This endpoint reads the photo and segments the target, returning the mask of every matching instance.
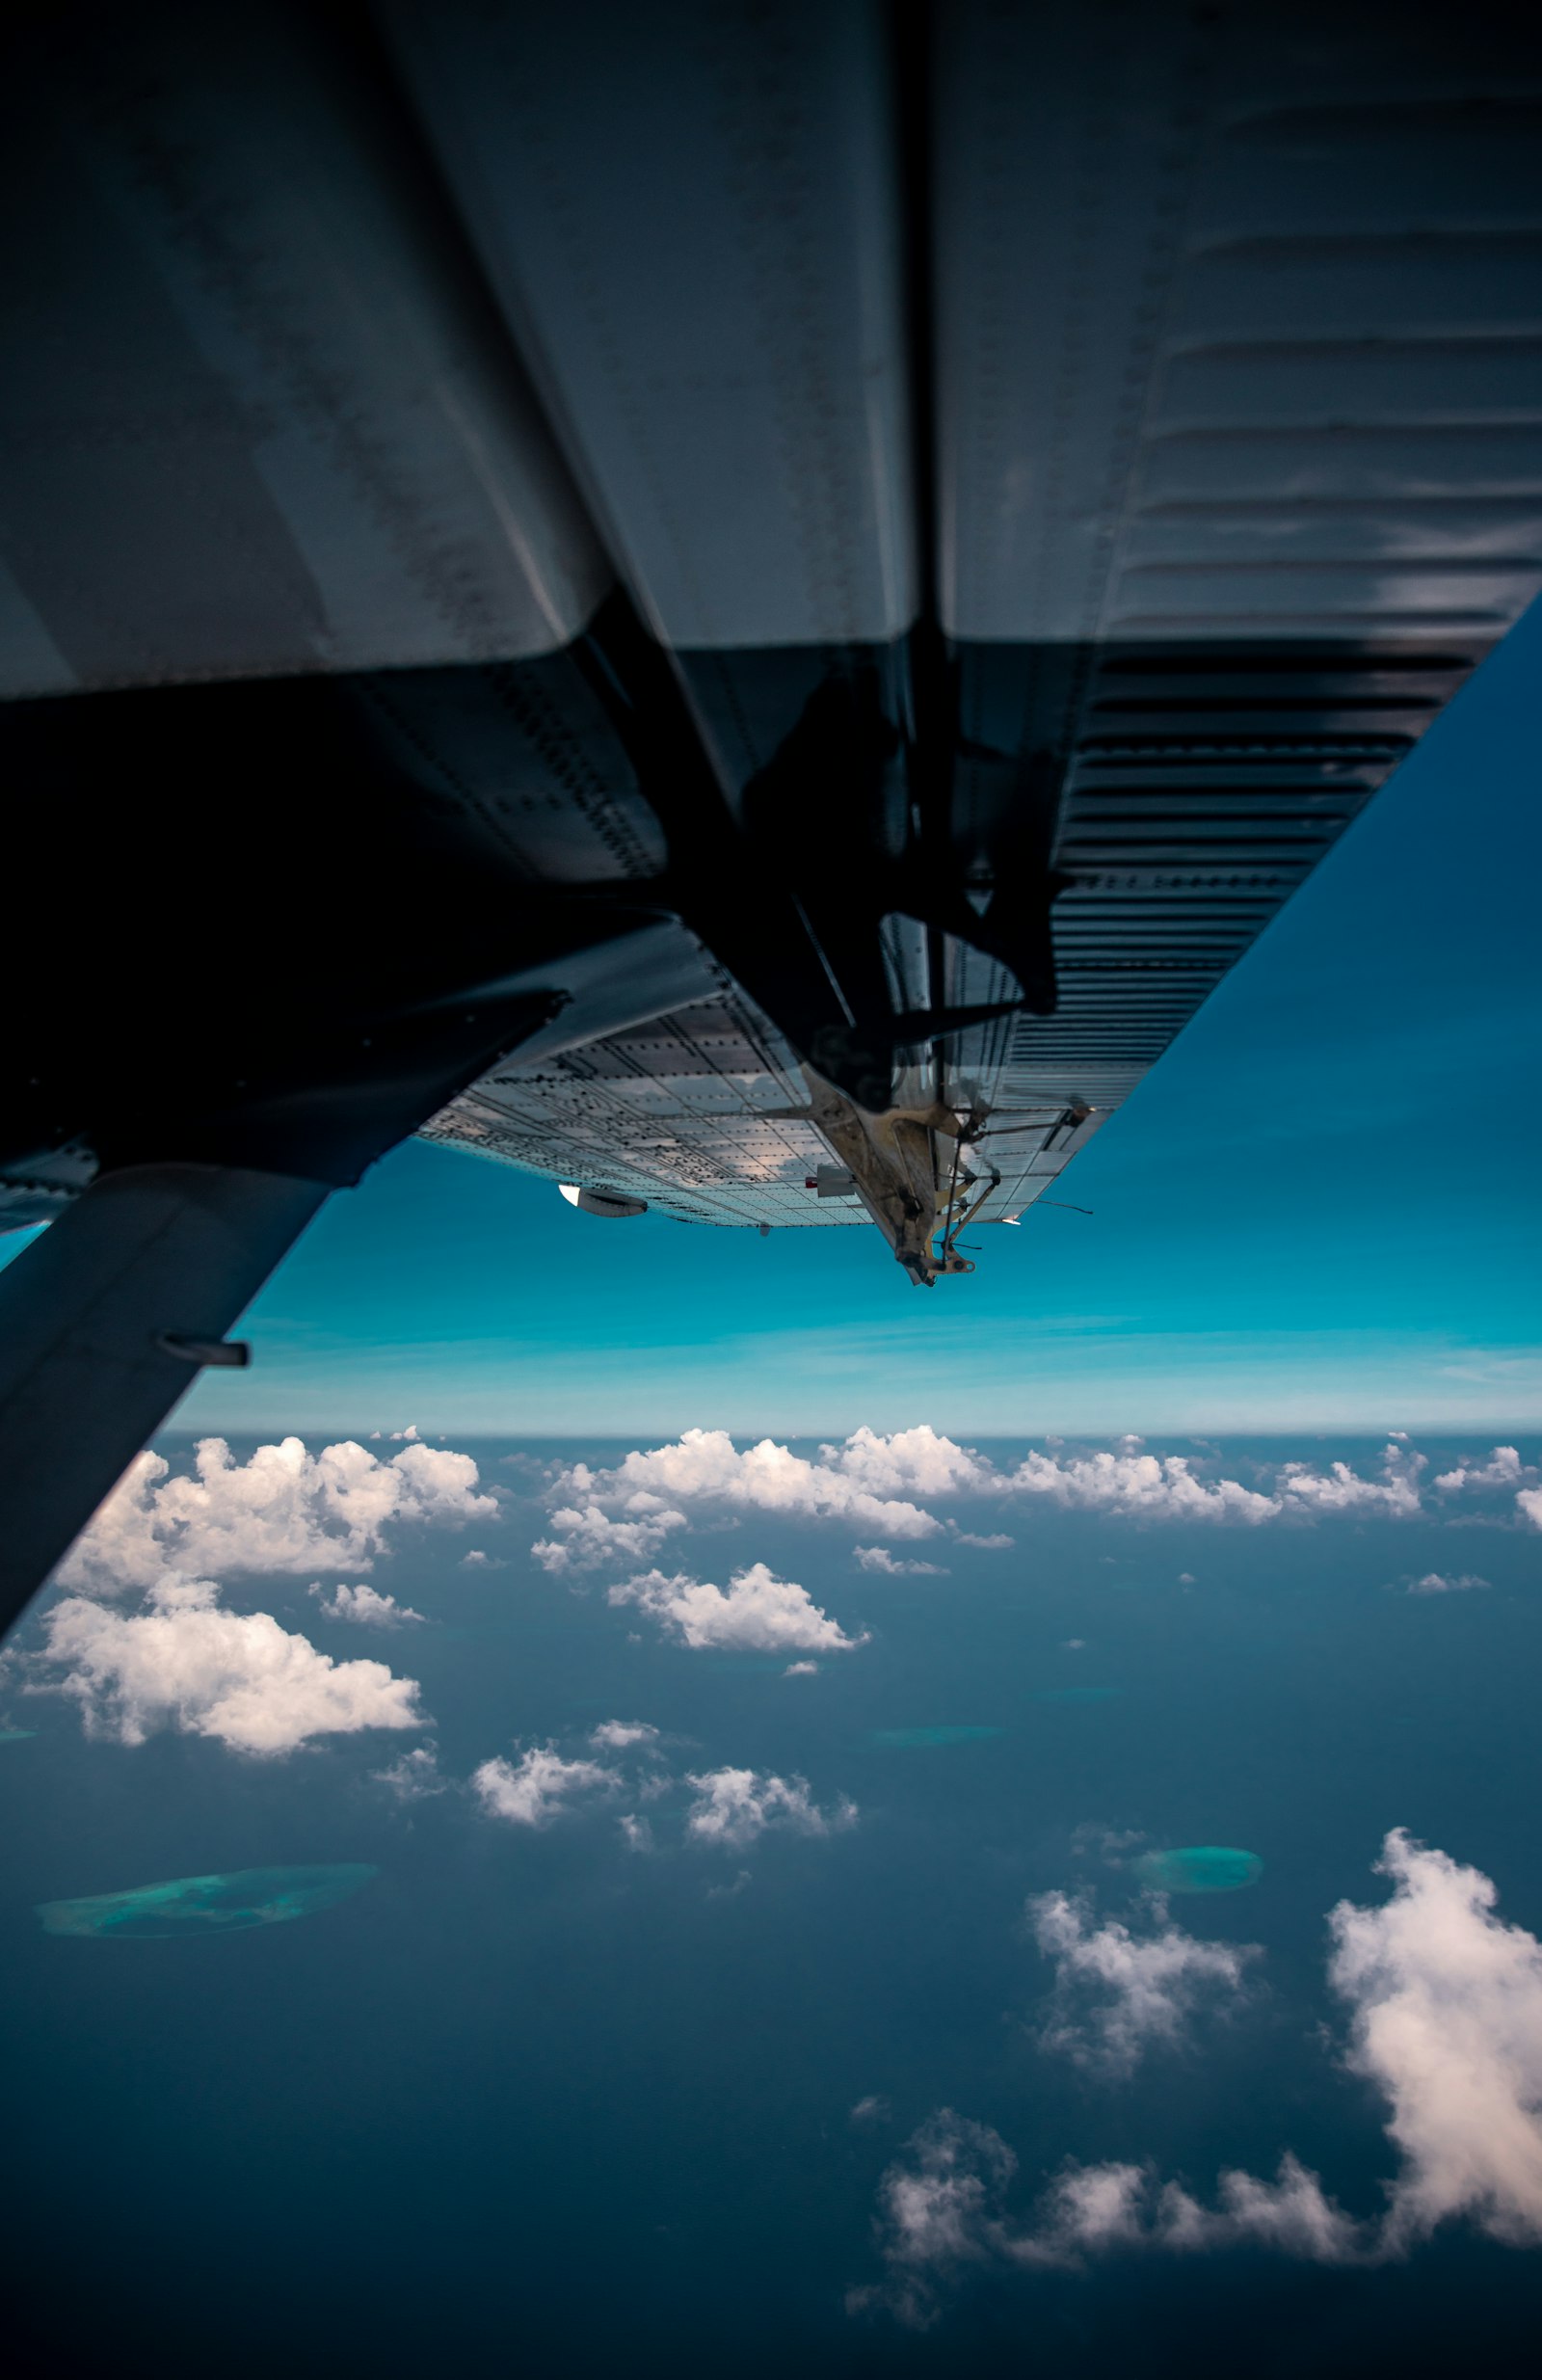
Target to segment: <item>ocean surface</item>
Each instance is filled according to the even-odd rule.
[[[1045,1497],[964,1525],[1012,1535],[1011,1546],[893,1544],[939,1571],[882,1575],[857,1566],[851,1525],[780,1514],[705,1518],[636,1566],[716,1581],[763,1562],[863,1643],[788,1674],[797,1651],[696,1648],[606,1591],[613,1569],[551,1574],[531,1558],[552,1465],[616,1463],[623,1447],[461,1442],[503,1498],[495,1528],[406,1533],[361,1575],[423,1617],[395,1630],[324,1623],[306,1572],[228,1574],[226,1604],[420,1681],[424,1730],[327,1734],[267,1758],[166,1723],[136,1744],[84,1732],[78,1700],[36,1690],[42,1606],[25,1626],[0,1698],[0,2001],[13,2286],[5,2326],[24,2368],[114,2369],[126,2345],[164,2367],[383,2373],[521,2368],[751,2374],[1523,2371],[1533,2337],[1542,2255],[1453,2221],[1393,2260],[1322,2264],[1249,2243],[1183,2256],[1149,2245],[1053,2265],[970,2250],[917,2311],[897,2311],[876,2225],[885,2177],[939,2108],[991,2127],[1017,2159],[1002,2201],[1018,2227],[1066,2160],[1143,2164],[1210,2200],[1226,2167],[1270,2176],[1289,2150],[1353,2218],[1373,2221],[1396,2165],[1384,2100],[1344,2063],[1343,2011],[1325,1982],[1330,1909],[1387,1900],[1373,1863],[1396,1827],[1492,1878],[1503,1919],[1542,1934],[1542,1537],[1504,1507],[1257,1527],[1060,1510]],[[1092,1915],[1257,1949],[1248,1992],[1115,2073],[1045,2045],[1053,1976],[1025,1911],[1048,1893],[1080,1894]],[[615,1720],[656,1728],[644,1755],[538,1826],[499,1821],[466,1780],[521,1745],[595,1761],[594,1729]],[[805,1781],[823,1832],[772,1823],[748,1842],[691,1833],[692,1778],[731,1769]],[[1291,1457],[1374,1473],[1376,1447],[1252,1442],[1213,1457],[1245,1478]],[[404,1793],[381,1773],[431,1739],[435,1789]],[[1483,1587],[1410,1592],[1422,1578],[1481,1573]],[[1488,1451],[1437,1445],[1430,1470]]]

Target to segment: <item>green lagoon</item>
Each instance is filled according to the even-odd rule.
[[[40,1904],[37,1910],[44,1931],[66,1937],[192,1938],[292,1921],[330,1906],[352,1894],[380,1872],[371,1864],[354,1863],[248,1869],[144,1885],[115,1893]]]
[[[1134,1874],[1150,1888],[1166,1893],[1199,1894],[1236,1890],[1258,1883],[1264,1865],[1260,1856],[1243,1849],[1215,1846],[1196,1846],[1146,1854],[1134,1862]]]

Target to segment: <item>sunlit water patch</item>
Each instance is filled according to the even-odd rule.
[[[281,1923],[305,1916],[348,1897],[380,1872],[368,1863],[247,1869],[145,1885],[120,1892],[46,1903],[37,1907],[43,1929],[53,1934],[83,1937],[188,1938]]]
[[[1005,1731],[998,1726],[964,1725],[942,1725],[889,1730],[874,1730],[871,1736],[872,1743],[882,1748],[912,1748],[934,1747],[1000,1737]]]
[[[1236,1890],[1258,1883],[1264,1866],[1261,1857],[1247,1850],[1216,1846],[1196,1846],[1146,1854],[1133,1864],[1141,1883],[1165,1893],[1207,1893]]]

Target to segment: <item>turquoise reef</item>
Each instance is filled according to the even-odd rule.
[[[1005,1731],[997,1726],[960,1725],[943,1725],[890,1730],[874,1730],[870,1739],[875,1745],[886,1748],[914,1748],[942,1746],[1000,1736]]]
[[[1147,1886],[1165,1893],[1204,1893],[1236,1890],[1258,1883],[1264,1864],[1259,1856],[1247,1850],[1217,1846],[1196,1846],[1146,1854],[1134,1863],[1134,1872]]]
[[[145,1885],[114,1893],[40,1904],[37,1911],[45,1932],[79,1937],[190,1938],[291,1921],[327,1907],[350,1895],[379,1873],[371,1864],[354,1863],[249,1869]]]

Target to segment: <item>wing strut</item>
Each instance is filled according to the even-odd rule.
[[[203,1363],[241,1360],[225,1336],[329,1194],[326,1184],[232,1166],[176,1163],[134,1165],[102,1175],[0,1275],[0,1631],[13,1621],[131,1460],[192,1384]]]

